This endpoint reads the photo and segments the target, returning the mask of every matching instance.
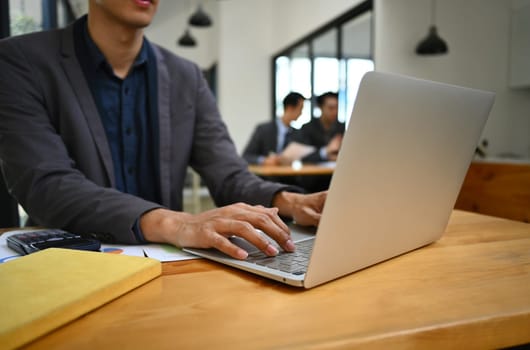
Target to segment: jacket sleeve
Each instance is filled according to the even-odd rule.
[[[238,154],[226,127],[220,116],[213,97],[198,68],[195,68],[197,77],[199,81],[195,97],[196,115],[196,121],[191,160],[191,165],[201,176],[205,181],[215,202],[219,206],[240,202],[256,205],[270,206],[274,195],[281,190],[291,190],[299,192],[299,189],[276,183],[265,181],[249,172],[247,164]]]
[[[143,212],[160,206],[141,199],[98,184],[88,179],[71,157],[62,137],[72,138],[76,135],[63,135],[59,129],[61,124],[51,123],[52,116],[56,119],[66,112],[51,107],[44,91],[67,98],[66,94],[61,93],[66,87],[59,88],[54,86],[49,65],[57,63],[50,54],[48,58],[51,63],[26,59],[27,53],[14,39],[0,42],[0,156],[3,174],[9,191],[28,213],[33,222],[39,225],[64,229],[82,234],[92,234],[105,241],[127,243],[138,243],[138,239],[132,230],[134,223]]]

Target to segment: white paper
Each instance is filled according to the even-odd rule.
[[[299,160],[310,154],[315,151],[315,147],[295,142],[290,142],[281,154],[281,158],[287,162],[290,163],[296,160]]]
[[[182,251],[181,249],[169,244],[151,244],[143,246],[146,256],[156,259],[163,262],[168,261],[174,261],[194,259],[198,259],[199,257],[193,255]]]

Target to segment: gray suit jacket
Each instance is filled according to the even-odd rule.
[[[95,233],[100,239],[125,243],[137,243],[131,228],[142,213],[161,205],[174,210],[182,210],[182,191],[187,166],[191,165],[204,179],[217,205],[224,205],[239,201],[270,206],[274,194],[286,187],[261,180],[247,171],[247,165],[238,155],[225,125],[222,121],[214,100],[197,66],[153,44],[157,59],[158,93],[161,203],[153,203],[115,190],[112,160],[106,136],[97,108],[75,54],[72,25],[65,29],[32,34],[0,41],[0,158],[8,189],[25,209],[35,223],[49,227],[59,227],[79,233]]]
[[[270,152],[276,152],[278,140],[278,128],[275,120],[265,123],[259,124],[254,131],[243,153],[243,157],[249,164],[258,164],[259,157],[267,157]]]

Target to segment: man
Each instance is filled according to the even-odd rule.
[[[263,123],[257,126],[248,143],[243,153],[243,157],[249,164],[272,165],[278,165],[282,164],[280,154],[289,141],[289,136],[293,131],[290,123],[298,119],[302,112],[305,100],[304,96],[296,92],[290,92],[283,100],[284,111],[282,116],[273,121]]]
[[[316,163],[336,160],[342,142],[342,138],[345,129],[344,124],[338,121],[338,94],[333,92],[327,92],[317,97],[317,104],[321,111],[321,116],[318,118],[313,118],[310,122],[306,124],[296,133],[292,137],[293,141],[309,145],[314,146],[316,150],[303,158],[302,162]],[[308,176],[302,177],[298,180],[298,184],[310,193],[319,192],[328,189],[331,180],[331,176],[327,175],[321,176]]]
[[[151,22],[160,0],[89,0],[89,14],[63,30],[38,33],[0,41],[0,160],[9,191],[24,207],[35,224],[62,228],[84,234],[92,233],[104,241],[127,243],[164,242],[183,247],[214,247],[236,258],[244,259],[248,254],[226,239],[233,234],[243,237],[270,256],[278,253],[277,249],[253,229],[258,227],[274,239],[288,252],[294,249],[288,229],[278,216],[292,217],[301,224],[318,224],[326,193],[309,196],[288,192],[288,187],[263,181],[249,173],[243,160],[239,158],[209,90],[196,66],[145,40],[142,29]],[[182,188],[188,163],[202,176],[217,204],[227,206],[195,215],[182,212]]]
[[[339,122],[337,118],[338,114],[338,94],[333,92],[327,92],[317,97],[317,104],[321,111],[321,116],[318,118],[313,118],[310,122],[306,124],[293,136],[293,140],[302,143],[316,147],[316,151],[303,158],[303,162],[312,162],[335,161],[337,157],[340,147],[345,128],[343,123]]]

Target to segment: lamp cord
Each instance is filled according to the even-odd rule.
[[[431,0],[431,26],[435,26],[435,22],[436,6],[436,0]]]

